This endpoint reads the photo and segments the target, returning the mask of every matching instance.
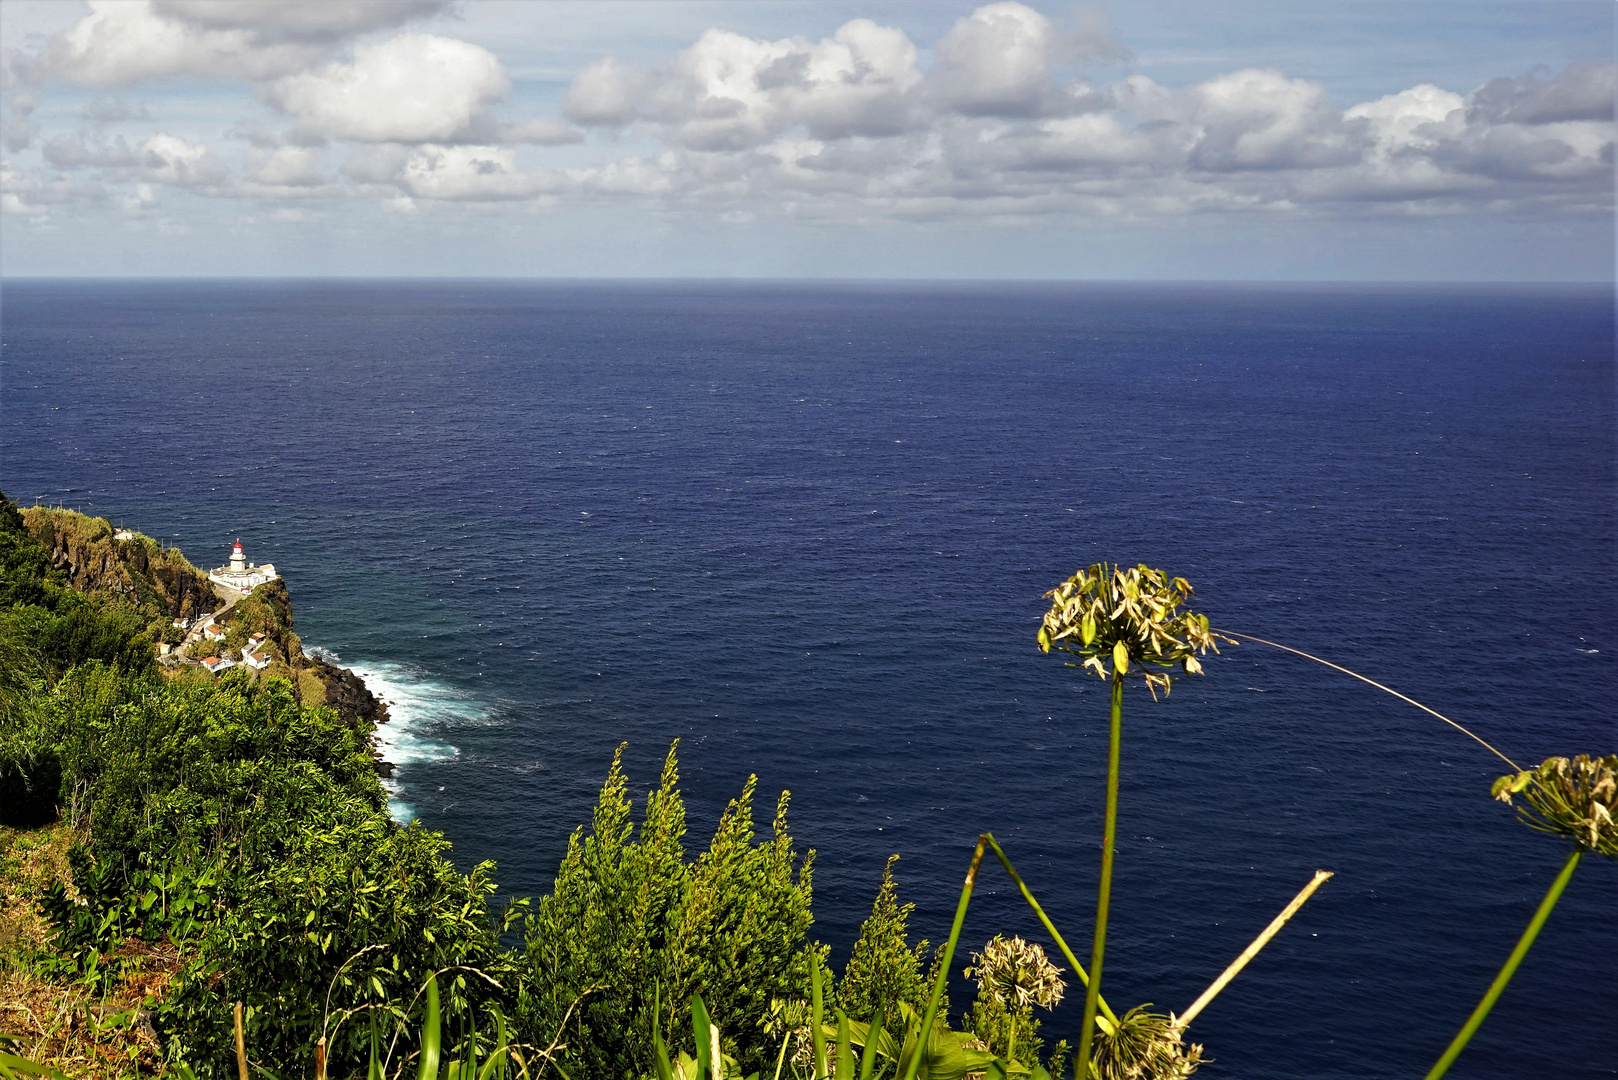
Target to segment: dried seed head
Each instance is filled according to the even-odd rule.
[[[1167,670],[1153,671],[1147,665],[1166,670],[1179,663],[1187,674],[1200,674],[1202,669],[1194,654],[1212,649],[1217,653],[1219,640],[1235,645],[1235,641],[1210,630],[1207,617],[1180,609],[1194,591],[1187,581],[1141,564],[1130,569],[1101,562],[1081,571],[1045,595],[1053,601],[1038,633],[1039,647],[1047,652],[1054,648],[1083,658],[1082,666],[1104,679],[1138,673],[1155,696],[1156,689],[1171,690],[1171,676]]]
[[[1092,1076],[1100,1080],[1182,1080],[1191,1076],[1204,1061],[1202,1045],[1186,1045],[1171,1016],[1148,1012],[1149,1003],[1130,1010],[1115,1025],[1100,1015],[1096,1019],[1099,1030],[1095,1038],[1091,1060]]]
[[[1537,768],[1498,778],[1491,787],[1494,797],[1513,806],[1513,795],[1521,795],[1528,806],[1516,806],[1520,820],[1537,831],[1567,836],[1583,848],[1618,859],[1618,826],[1613,817],[1618,805],[1618,754],[1602,757],[1582,755],[1572,758],[1550,757]]]
[[[965,968],[964,975],[977,981],[980,995],[1004,1004],[1022,1007],[1033,1005],[1048,1009],[1060,1002],[1066,985],[1059,975],[1064,970],[1050,962],[1041,946],[1016,937],[1009,939],[997,935],[987,943],[983,952],[972,954],[973,966]]]

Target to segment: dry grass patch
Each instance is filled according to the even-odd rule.
[[[131,939],[115,954],[128,965],[124,977],[104,997],[81,985],[61,983],[34,973],[27,961],[48,942],[49,927],[34,901],[52,881],[72,882],[65,852],[83,837],[64,824],[29,829],[0,828],[0,1031],[18,1039],[12,1051],[36,1062],[52,1065],[72,1077],[103,1079],[160,1076],[162,1068],[159,1043],[150,1024],[150,1009],[165,995],[182,962],[177,950],[167,941],[154,945]]]

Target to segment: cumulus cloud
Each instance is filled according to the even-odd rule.
[[[220,29],[163,15],[150,0],[89,0],[90,13],[52,41],[41,54],[13,61],[13,69],[32,83],[56,79],[83,86],[102,87],[126,85],[161,77],[185,75],[219,78],[263,78],[281,74],[308,62],[323,52],[325,45],[295,42],[262,42],[252,30],[238,27]]]
[[[25,93],[14,94],[8,106],[9,115],[4,124],[4,139],[7,150],[18,152],[30,146],[39,132],[38,126],[30,118],[39,103],[33,95]]]
[[[283,146],[272,150],[253,148],[248,150],[244,159],[243,179],[249,182],[275,188],[305,188],[323,185],[329,180],[320,167],[322,149],[296,146]]]
[[[273,78],[305,66],[328,54],[333,46],[353,36],[398,25],[444,10],[448,4],[423,0],[324,0],[288,3],[281,0],[88,0],[89,14],[49,43],[43,52],[14,60],[11,67],[24,79],[35,82],[57,79],[85,86],[110,87],[175,75],[254,80]]]
[[[986,4],[955,22],[932,47],[934,62],[924,69],[921,48],[897,27],[854,18],[825,38],[759,38],[712,28],[662,62],[637,65],[607,56],[577,72],[562,101],[562,118],[508,119],[495,111],[510,96],[511,79],[492,51],[453,38],[408,30],[347,50],[353,35],[393,29],[444,8],[435,2],[286,4],[261,0],[96,0],[89,15],[23,66],[87,85],[112,85],[165,74],[203,74],[249,81],[290,126],[280,131],[246,120],[228,133],[247,142],[235,179],[207,146],[160,132],[134,146],[104,129],[135,117],[113,99],[91,106],[85,131],[41,139],[30,120],[33,98],[14,94],[8,136],[62,174],[100,169],[99,182],[180,187],[199,194],[284,200],[360,195],[396,212],[417,212],[435,203],[630,199],[737,219],[774,213],[814,218],[1081,215],[1127,218],[1219,212],[1294,214],[1435,213],[1612,214],[1615,65],[1580,62],[1558,73],[1498,78],[1472,90],[1421,83],[1343,108],[1320,83],[1269,68],[1241,69],[1180,86],[1135,74],[1104,84],[1085,77],[1086,60],[1123,54],[1101,22],[1062,25],[1016,0]],[[8,187],[26,207],[93,190],[12,168]],[[546,167],[542,148],[597,138],[608,152],[595,166]],[[335,174],[322,163],[332,142],[346,144]]]
[[[1036,115],[1053,89],[1048,75],[1058,58],[1059,38],[1055,25],[1039,11],[1010,1],[983,6],[957,22],[936,47],[938,63],[933,80],[939,99],[953,109],[971,115],[1010,116]]]
[[[229,179],[229,173],[223,162],[203,144],[192,144],[180,137],[160,132],[147,139],[138,150],[136,167],[142,176],[149,180],[186,188],[208,188],[222,184]]]
[[[246,30],[262,43],[284,40],[334,42],[376,30],[394,28],[414,20],[443,12],[452,6],[444,0],[319,0],[315,2],[288,2],[284,0],[153,0],[152,9],[159,15],[202,27],[226,30]]]
[[[487,109],[510,92],[510,81],[497,57],[483,48],[454,39],[424,34],[406,34],[356,50],[353,60],[287,75],[266,87],[265,98],[310,131],[329,138],[369,142],[449,142],[464,138],[489,123]]]
[[[638,116],[638,101],[646,81],[645,73],[608,56],[584,68],[572,81],[563,102],[563,115],[574,122],[590,126],[623,127]]]
[[[1576,64],[1554,77],[1498,79],[1467,94],[1425,83],[1345,108],[1331,102],[1323,84],[1271,69],[1243,69],[1184,86],[1165,86],[1138,74],[1097,86],[1077,74],[1084,57],[1119,53],[1103,29],[1066,30],[1036,10],[1009,0],[981,7],[955,23],[935,46],[936,64],[923,75],[916,46],[899,29],[855,19],[828,38],[762,40],[712,29],[667,63],[639,68],[608,57],[579,72],[567,94],[563,114],[587,128],[631,128],[664,148],[578,175],[578,193],[647,196],[672,206],[749,212],[771,206],[796,215],[827,217],[1076,214],[1152,216],[1199,212],[1359,213],[1379,206],[1393,212],[1582,212],[1611,205],[1613,65]]]
[[[554,192],[558,187],[557,179],[543,172],[523,173],[516,165],[513,152],[504,147],[456,146],[426,146],[415,149],[404,162],[397,181],[410,195],[419,198],[459,201],[496,201],[523,200]]]

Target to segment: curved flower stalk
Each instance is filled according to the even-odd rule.
[[[1100,562],[1077,573],[1045,595],[1053,602],[1037,634],[1041,651],[1063,651],[1081,658],[1081,666],[1111,683],[1108,773],[1101,873],[1090,970],[1075,1065],[1077,1077],[1086,1077],[1100,993],[1116,832],[1122,695],[1125,678],[1132,673],[1140,676],[1155,699],[1157,688],[1168,694],[1173,682],[1169,670],[1178,664],[1187,675],[1203,671],[1196,654],[1218,649],[1218,641],[1235,642],[1210,630],[1208,617],[1181,609],[1194,590],[1186,580],[1140,564],[1130,568]]]
[[[1550,757],[1536,768],[1502,776],[1493,783],[1491,791],[1496,799],[1514,806],[1513,796],[1521,795],[1528,806],[1517,806],[1519,819],[1537,831],[1564,836],[1575,844],[1519,941],[1472,1014],[1425,1078],[1435,1080],[1443,1076],[1471,1039],[1511,979],[1562,894],[1586,851],[1618,859],[1618,825],[1614,821],[1613,809],[1618,800],[1618,754],[1605,756]]]

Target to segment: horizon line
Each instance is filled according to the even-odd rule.
[[[592,284],[665,283],[716,284],[790,284],[1071,285],[1332,286],[1616,286],[1618,278],[1406,278],[1266,277],[1244,278],[1093,277],[853,277],[772,275],[731,276],[711,275],[469,275],[351,274],[201,275],[0,274],[0,287],[7,283],[54,282],[118,283],[165,282],[249,283],[254,282],[405,282],[434,283],[451,282]]]

